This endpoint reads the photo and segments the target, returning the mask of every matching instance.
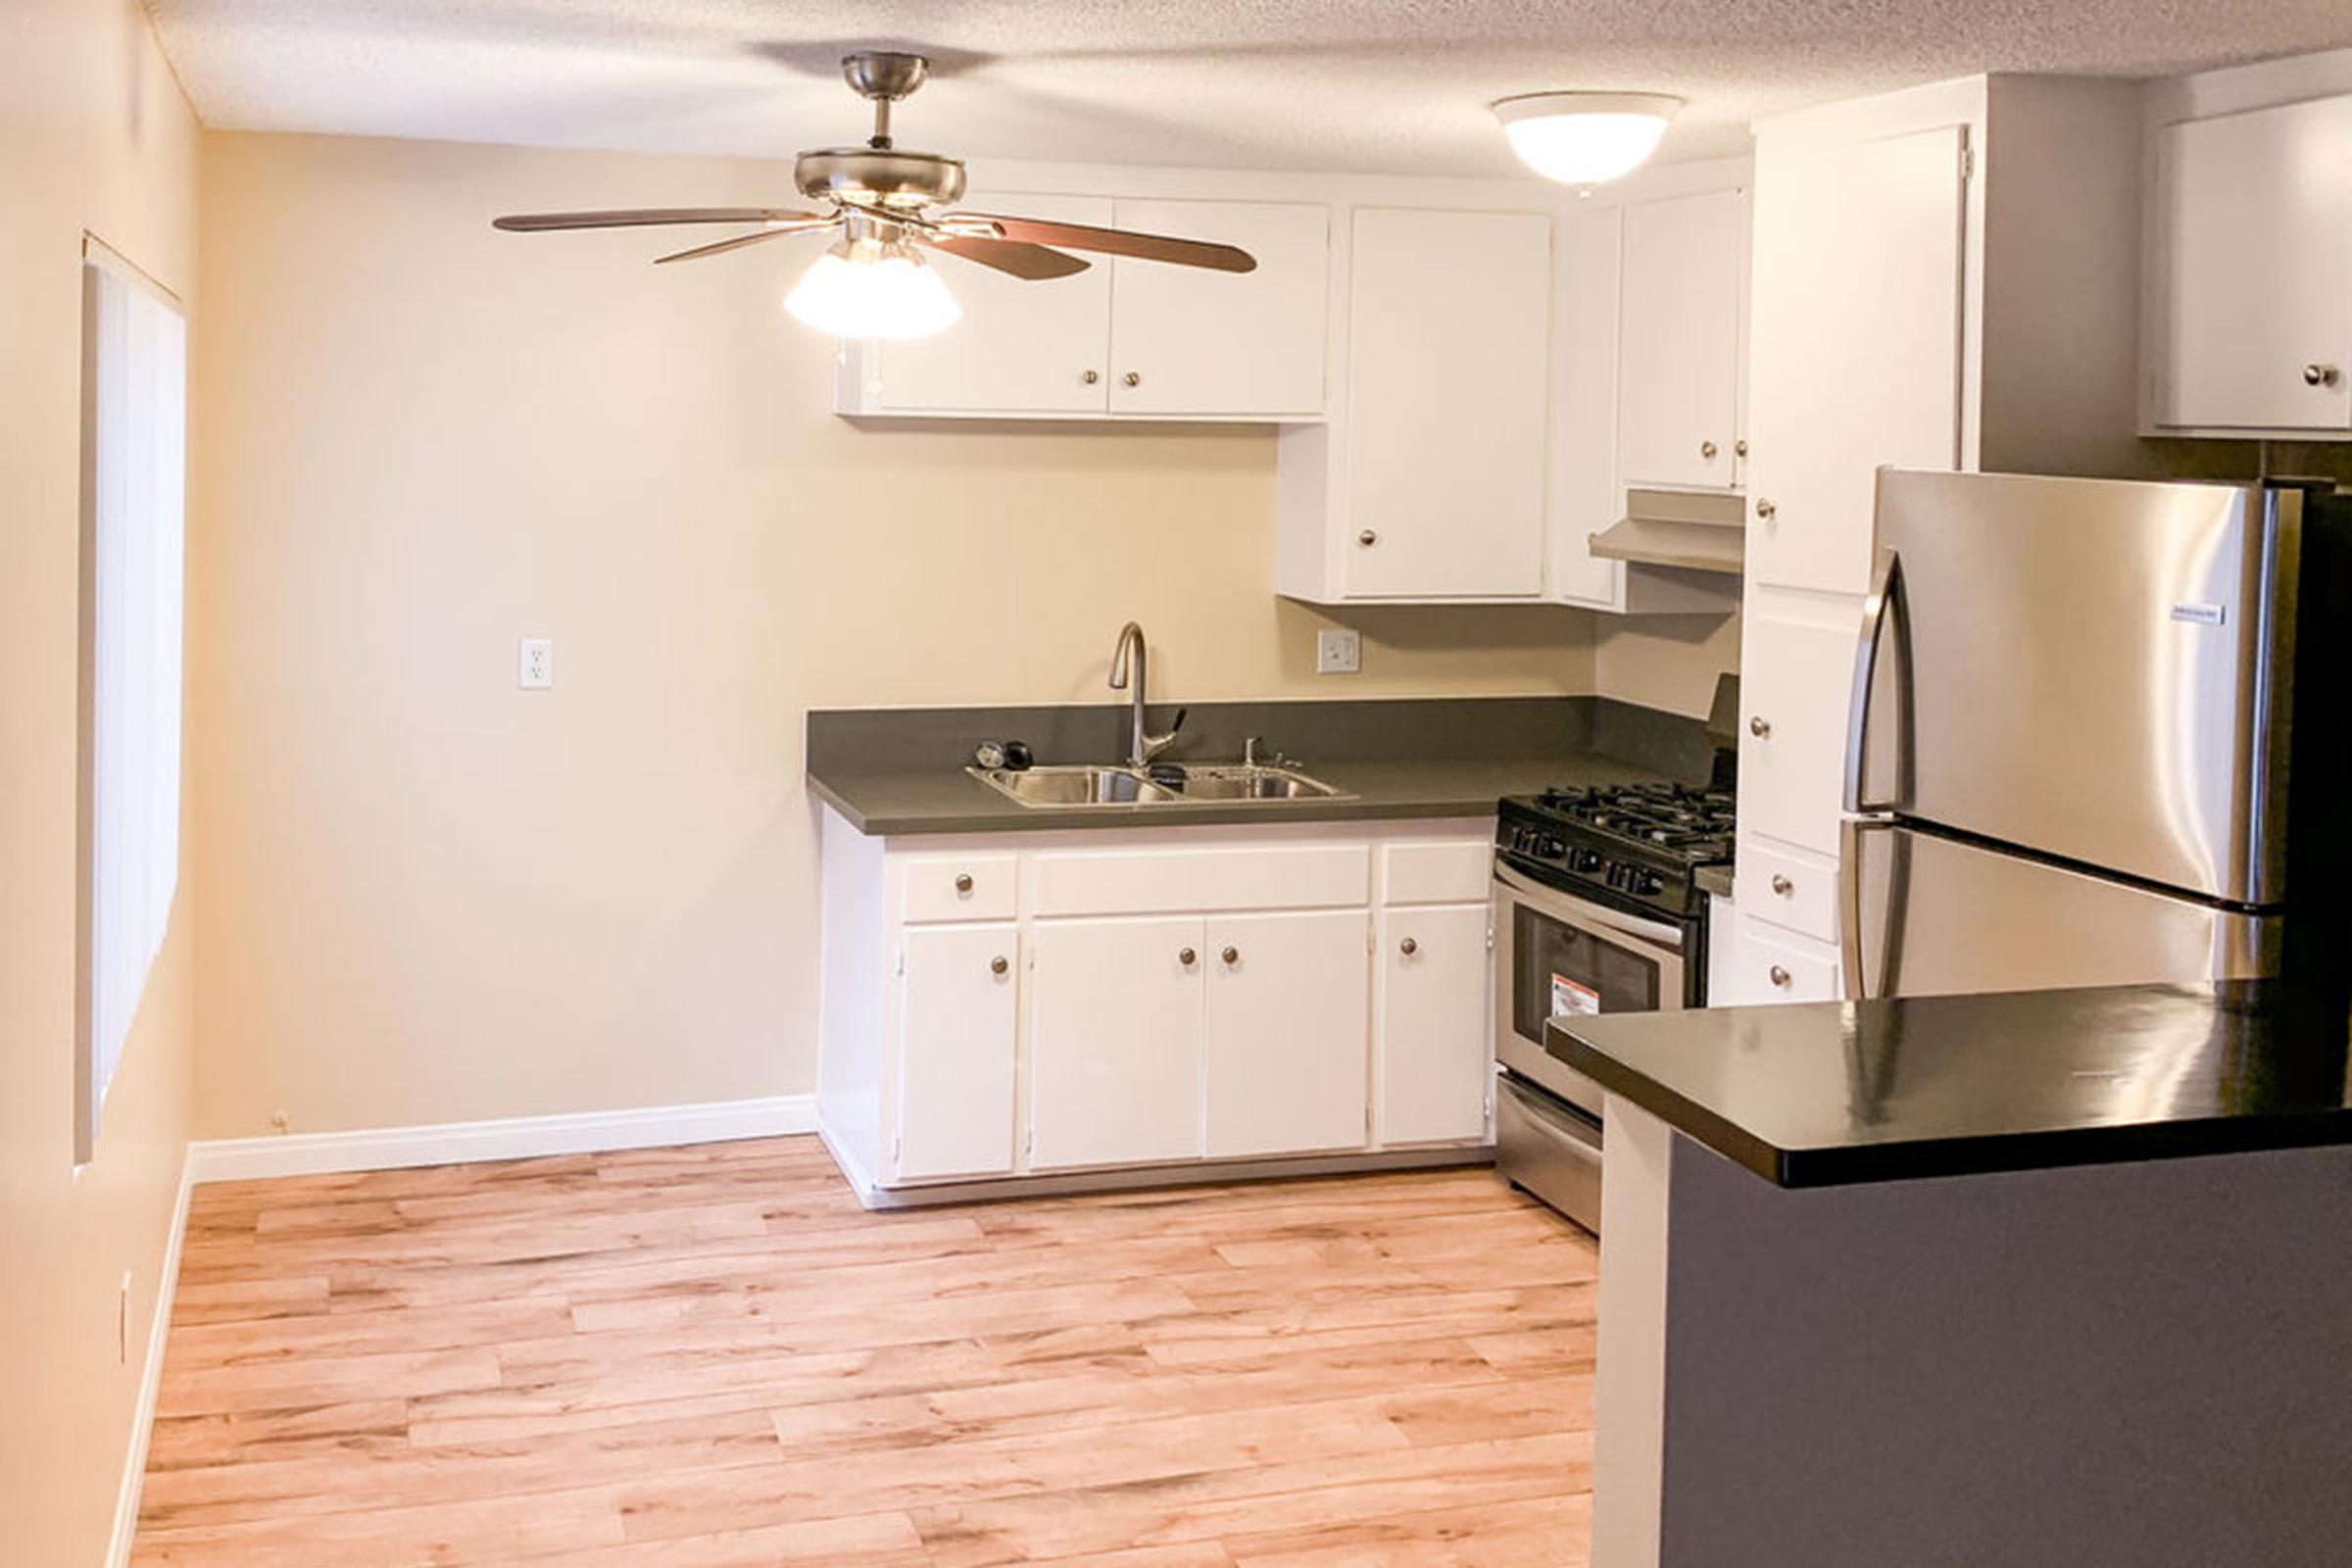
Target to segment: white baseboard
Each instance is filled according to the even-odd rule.
[[[158,1279],[157,1294],[128,1446],[119,1486],[118,1500],[106,1561],[107,1568],[125,1568],[130,1560],[137,1526],[144,1472],[148,1456],[192,1191],[195,1184],[193,1147],[183,1160],[174,1208]]]
[[[715,1102],[458,1123],[210,1141],[189,1147],[192,1181],[210,1182],[497,1160],[760,1138],[813,1132],[816,1124],[813,1097],[803,1095]]]

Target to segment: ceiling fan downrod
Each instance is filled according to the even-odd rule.
[[[841,63],[844,77],[852,89],[874,104],[874,128],[867,145],[874,151],[890,151],[894,146],[891,125],[892,104],[916,92],[927,77],[929,63],[925,56],[909,53],[883,51],[861,51],[845,56]]]

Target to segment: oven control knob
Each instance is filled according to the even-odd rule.
[[[1664,891],[1664,878],[1660,873],[1653,871],[1645,871],[1641,874],[1637,891],[1643,896],[1656,896]]]
[[[1545,838],[1541,853],[1548,858],[1559,858],[1566,854],[1566,845],[1559,838]]]
[[[1598,870],[1603,865],[1603,857],[1596,851],[1590,849],[1580,849],[1574,856],[1574,868],[1580,872],[1591,873]]]

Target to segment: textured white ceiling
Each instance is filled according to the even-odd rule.
[[[1740,151],[1749,119],[1764,113],[1989,69],[2148,76],[2352,43],[2348,0],[869,0],[865,4],[730,0],[151,0],[165,48],[208,126],[772,156],[861,137],[864,116],[836,74],[847,47],[916,47],[940,62],[939,75],[900,116],[901,144],[960,155],[1066,161],[1505,175],[1515,169],[1483,105],[1506,93],[1560,87],[1667,89],[1691,100],[1660,156],[1673,160]]]

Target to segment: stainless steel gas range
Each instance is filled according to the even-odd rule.
[[[1607,1012],[1677,1009],[1704,1004],[1707,896],[1694,879],[1699,868],[1731,861],[1735,808],[1731,792],[1660,783],[1601,788],[1568,788],[1502,800],[1498,808],[1494,890],[1497,1168],[1500,1173],[1591,1231],[1598,1228],[1603,1096],[1597,1085],[1549,1054],[1544,1044],[1544,1027],[1555,1017]]]

